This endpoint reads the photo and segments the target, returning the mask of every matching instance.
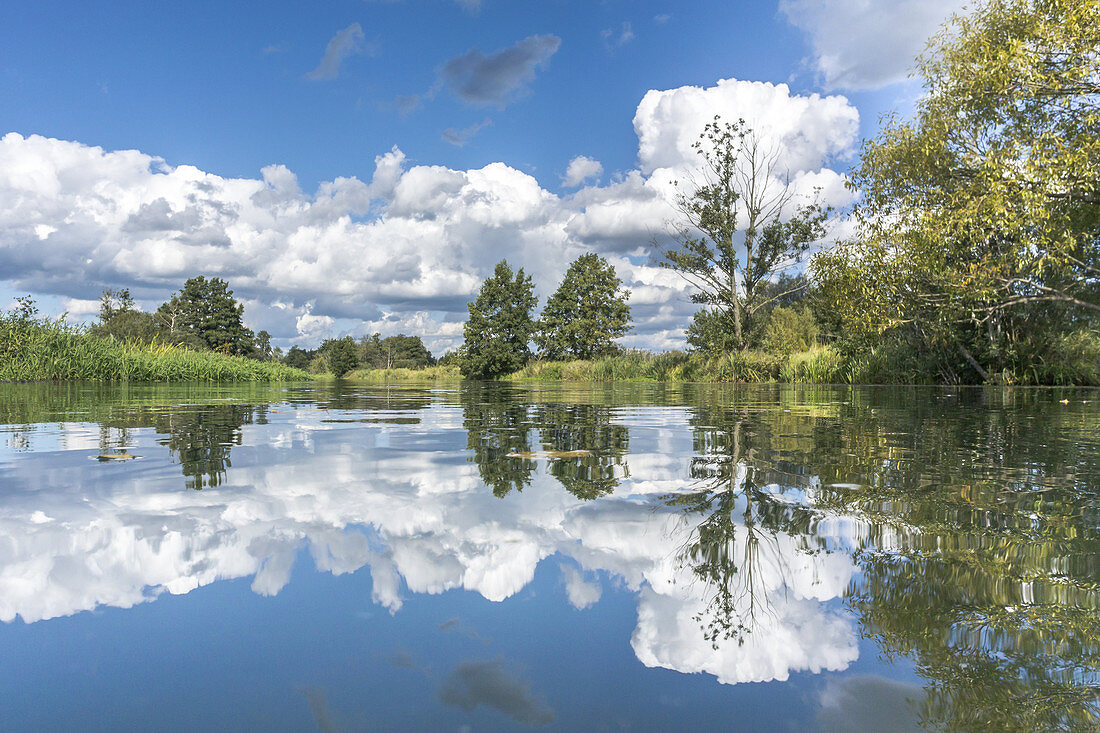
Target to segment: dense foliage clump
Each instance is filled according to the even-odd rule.
[[[536,328],[532,313],[537,302],[531,278],[521,268],[514,274],[507,261],[503,260],[495,266],[493,275],[484,281],[476,300],[468,305],[469,318],[464,328],[464,347],[461,362],[461,369],[464,376],[477,379],[495,378],[515,371],[523,367],[531,357],[529,345]]]

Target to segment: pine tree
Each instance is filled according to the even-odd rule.
[[[551,359],[571,358],[588,359],[604,355],[614,350],[613,340],[629,332],[631,316],[627,301],[630,291],[623,290],[614,268],[603,258],[593,253],[588,253],[576,259],[569,267],[558,289],[549,299],[543,310],[535,340],[539,347],[541,356]]]
[[[242,324],[243,306],[236,301],[226,281],[216,277],[207,279],[203,276],[187,279],[180,291],[158,309],[158,320],[165,324],[172,322],[167,329],[171,333],[181,332],[197,336],[208,348],[234,354],[247,354],[253,349],[253,333]]]
[[[468,304],[469,318],[464,328],[465,343],[461,369],[463,376],[480,379],[493,378],[521,369],[530,358],[529,344],[535,328],[531,313],[537,303],[531,278],[521,268],[514,274],[505,259],[496,265],[494,275],[485,280],[475,301]]]

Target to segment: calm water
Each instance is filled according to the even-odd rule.
[[[0,385],[0,728],[7,730],[506,730],[533,727],[566,730],[997,730],[1092,729],[1100,718],[1100,392],[1045,390],[743,387],[443,388]]]

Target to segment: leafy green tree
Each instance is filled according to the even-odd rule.
[[[257,357],[262,360],[269,361],[273,359],[273,353],[270,341],[271,337],[270,333],[265,330],[261,330],[256,334],[255,341],[255,348]]]
[[[569,267],[561,283],[544,307],[535,337],[541,356],[550,359],[574,358],[589,359],[610,353],[616,348],[612,341],[630,330],[629,291],[623,290],[614,268],[605,259],[594,253],[588,253],[576,259]]]
[[[1100,306],[1100,60],[1100,3],[1096,0],[989,0],[979,3],[970,15],[955,17],[931,42],[917,65],[926,89],[911,120],[890,119],[876,139],[866,143],[852,181],[863,197],[857,212],[861,235],[838,250],[820,255],[813,265],[847,332],[858,340],[877,344],[886,336],[907,340],[917,348],[946,354],[942,369],[994,382],[1002,371],[1020,373],[1040,359],[1060,333],[1095,324]]]
[[[242,323],[243,307],[234,297],[226,281],[216,277],[208,279],[203,276],[187,279],[180,291],[158,309],[158,317],[171,333],[180,332],[196,335],[208,348],[240,355],[249,353],[253,347],[253,334]]]
[[[348,336],[343,338],[333,340],[327,344],[328,348],[322,347],[322,351],[327,351],[328,365],[329,369],[334,376],[338,378],[342,377],[349,372],[359,366],[359,361],[356,351],[356,344],[352,337]]]
[[[475,301],[468,304],[469,318],[464,328],[465,343],[461,369],[464,376],[480,379],[493,378],[521,369],[530,358],[529,346],[535,327],[531,313],[537,304],[531,279],[521,267],[515,274],[506,261],[502,260],[495,268],[493,275],[485,280]]]
[[[757,290],[761,284],[794,267],[812,244],[825,236],[824,223],[830,211],[815,203],[797,204],[792,187],[780,179],[781,148],[768,148],[743,121],[727,124],[717,117],[705,127],[694,147],[702,159],[702,175],[692,190],[680,195],[677,202],[683,221],[675,238],[676,244],[664,251],[662,265],[676,271],[697,289],[692,300],[705,306],[696,317],[705,321],[695,329],[697,343],[705,335],[714,335],[714,341],[700,345],[708,351],[719,351],[732,341],[737,349],[747,348],[755,312],[769,301]],[[723,333],[727,323],[733,334]]]
[[[94,335],[116,339],[122,341],[133,341],[148,343],[165,336],[152,315],[141,311],[135,305],[130,290],[124,289],[104,289],[100,300],[99,323],[92,327],[91,331]]]
[[[420,337],[401,334],[382,338],[378,332],[369,337],[364,336],[359,340],[357,350],[359,361],[365,367],[380,369],[405,368],[415,369],[433,365],[436,360],[424,345]]]
[[[792,307],[776,306],[770,313],[765,324],[761,341],[762,347],[769,352],[786,355],[809,350],[818,343],[819,329],[813,314],[807,305]]]
[[[311,362],[316,353],[314,350],[305,350],[295,345],[290,347],[287,353],[283,359],[285,365],[304,370],[308,369]]]

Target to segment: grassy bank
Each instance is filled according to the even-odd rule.
[[[593,360],[553,361],[534,360],[520,370],[501,379],[514,382],[636,382],[870,384],[976,384],[982,381],[964,361],[945,371],[943,354],[921,354],[892,343],[885,343],[873,349],[850,355],[828,346],[786,355],[752,351],[714,356],[677,352],[653,353],[633,351]],[[1011,372],[1007,371],[991,375],[994,385],[1061,385],[1100,386],[1100,337],[1082,331],[1059,339],[1042,360]],[[349,379],[371,383],[414,381],[461,381],[458,366],[435,367],[422,369],[358,370],[347,375]]]
[[[512,381],[623,381],[689,382],[781,382],[832,383],[848,381],[843,362],[836,352],[826,347],[788,356],[781,356],[755,351],[716,356],[670,352],[655,354],[637,351],[591,360],[559,361],[535,361],[504,379]]]
[[[418,369],[399,368],[391,369],[357,369],[347,374],[345,378],[349,380],[368,383],[381,383],[411,381],[435,381],[456,382],[462,380],[458,365],[441,366],[437,365]]]
[[[307,373],[281,364],[195,351],[176,346],[156,343],[147,345],[94,337],[80,328],[60,322],[1,317],[0,322],[0,381],[89,380],[149,382],[180,381],[207,381],[270,382],[307,380],[311,378]]]

